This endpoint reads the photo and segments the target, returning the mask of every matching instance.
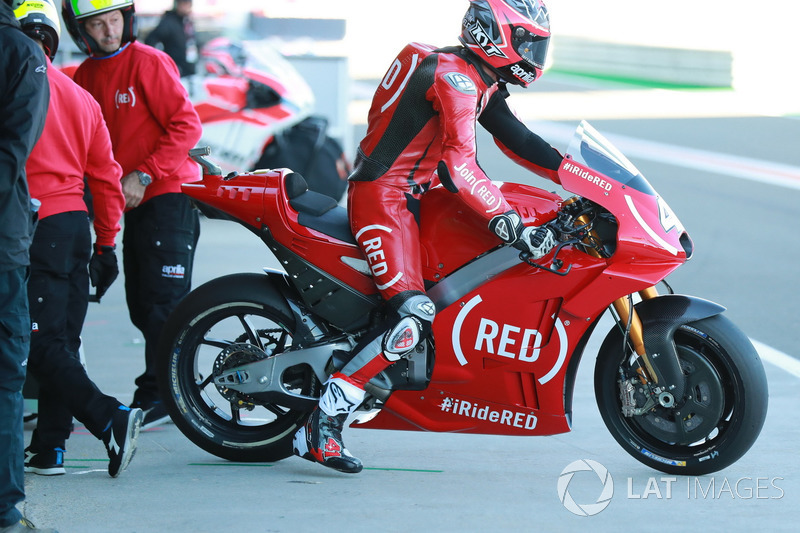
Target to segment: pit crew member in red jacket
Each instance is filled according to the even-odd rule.
[[[104,442],[110,459],[109,474],[114,478],[125,468],[134,452],[143,412],[123,406],[117,399],[102,393],[87,374],[79,359],[80,334],[87,311],[90,279],[101,297],[117,276],[118,270],[114,248],[124,202],[120,184],[121,169],[113,158],[109,136],[99,107],[92,97],[50,63],[58,48],[60,33],[59,13],[51,0],[26,0],[14,11],[23,31],[41,45],[48,57],[47,72],[50,89],[50,104],[43,132],[27,161],[26,168],[31,196],[40,201],[39,218],[30,252],[31,268],[28,291],[32,330],[28,368],[39,384],[37,425],[25,454],[25,471],[45,475],[65,474],[64,457],[66,439],[70,436],[73,414],[96,437]],[[84,201],[84,176],[94,199],[96,241],[93,254],[87,207]]]
[[[201,138],[201,123],[180,80],[176,65],[165,53],[136,41],[136,19],[133,0],[109,0],[102,2],[87,0],[63,0],[62,15],[71,36],[79,48],[89,56],[78,68],[74,76],[75,81],[90,92],[99,103],[108,126],[115,157],[123,170],[122,188],[126,198],[123,237],[123,259],[126,295],[131,320],[145,338],[145,372],[137,378],[132,406],[145,410],[144,429],[169,419],[158,392],[155,368],[155,353],[159,335],[167,317],[182,298],[190,291],[193,262],[200,229],[198,213],[181,190],[181,183],[200,179],[199,167],[187,154]]]

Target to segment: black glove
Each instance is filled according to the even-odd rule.
[[[101,297],[102,297],[113,283],[119,274],[119,270],[114,246],[99,246],[95,243],[94,248],[94,252],[89,263],[89,273],[92,286],[96,287],[96,299],[99,303]]]
[[[520,216],[514,209],[502,214],[497,215],[490,220],[489,229],[507,243],[524,252],[530,253],[534,260],[540,259],[549,253],[556,245],[555,233],[551,228],[543,226],[524,226]]]

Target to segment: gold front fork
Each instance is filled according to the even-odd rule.
[[[647,375],[641,375],[641,379],[657,384],[658,380],[645,349],[643,338],[643,327],[640,319],[635,309],[632,308],[627,297],[623,297],[611,303],[620,318],[621,323],[626,324],[630,323],[630,328],[628,332],[628,337],[635,352],[643,361]],[[593,247],[590,245],[591,241],[601,242],[594,230],[591,229],[585,241],[588,245],[587,252],[591,255],[598,258],[602,258],[601,254]],[[657,290],[654,286],[638,291],[642,300],[654,298],[658,296]],[[577,218],[577,222],[582,225],[588,225],[589,221],[585,215]]]
[[[630,323],[630,328],[628,332],[628,337],[635,352],[639,356],[643,362],[646,370],[646,376],[641,377],[654,384],[658,383],[657,375],[654,370],[645,349],[643,338],[643,327],[640,319],[635,309],[631,308],[628,298],[621,298],[614,301],[612,304],[620,319],[621,323],[626,324]],[[659,295],[655,287],[650,287],[639,292],[640,296],[643,300],[653,298]]]

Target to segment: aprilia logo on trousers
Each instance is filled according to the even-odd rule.
[[[162,277],[171,278],[176,278],[180,279],[184,278],[185,274],[185,267],[179,264],[174,266],[164,265],[162,268]]]

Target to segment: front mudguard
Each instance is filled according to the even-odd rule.
[[[685,390],[685,381],[674,340],[674,334],[681,326],[720,314],[725,311],[725,307],[711,301],[691,296],[681,295],[663,295],[655,298],[643,300],[634,307],[642,322],[643,330],[643,339],[646,352],[655,371],[658,382],[657,385],[673,395],[677,400],[683,398]]]

